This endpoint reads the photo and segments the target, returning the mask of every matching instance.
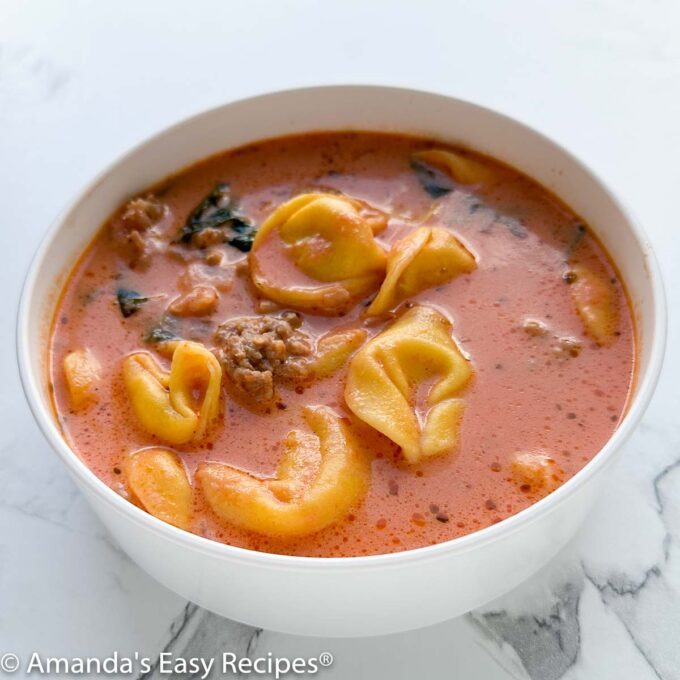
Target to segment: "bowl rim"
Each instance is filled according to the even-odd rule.
[[[664,287],[658,262],[648,238],[637,219],[594,170],[560,144],[533,127],[503,112],[448,94],[414,88],[367,84],[334,84],[275,90],[227,102],[182,119],[145,138],[108,163],[62,210],[48,229],[30,263],[23,285],[17,316],[16,350],[21,381],[27,401],[40,430],[72,475],[119,514],[171,543],[224,560],[246,562],[263,567],[305,570],[343,571],[404,566],[412,562],[438,559],[453,553],[463,553],[512,534],[552,512],[600,470],[609,464],[636,427],[650,402],[660,375],[664,357],[667,331],[667,311]],[[500,522],[457,538],[432,545],[390,553],[345,557],[314,557],[274,554],[229,545],[179,529],[156,518],[122,497],[96,476],[70,447],[60,431],[49,408],[42,402],[40,379],[33,370],[29,354],[29,321],[34,302],[34,289],[44,262],[68,215],[110,174],[124,162],[160,137],[200,123],[203,119],[236,104],[255,103],[283,95],[292,96],[330,90],[343,91],[349,96],[368,90],[447,99],[518,127],[548,145],[575,165],[604,192],[624,217],[644,259],[649,276],[653,301],[654,325],[650,341],[649,365],[639,381],[624,417],[610,438],[585,466],[554,492]]]

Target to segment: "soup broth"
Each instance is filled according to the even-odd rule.
[[[479,530],[521,511],[573,476],[602,448],[623,416],[635,370],[634,327],[624,286],[610,258],[582,220],[544,188],[517,171],[490,159],[425,139],[374,133],[324,133],[273,139],[209,157],[142,192],[109,217],[72,272],[58,304],[51,339],[51,380],[56,413],[66,441],[104,483],[150,512],[199,535],[238,547],[294,555],[331,557],[381,554],[436,544]],[[187,365],[183,392],[172,380]],[[294,471],[278,469],[286,455]]]

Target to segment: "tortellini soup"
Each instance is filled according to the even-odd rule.
[[[105,484],[158,520],[210,539],[253,550],[320,557],[380,554],[432,545],[495,524],[556,490],[599,451],[623,416],[635,370],[635,336],[629,301],[614,263],[583,221],[548,191],[515,170],[492,159],[426,139],[388,134],[337,132],[280,138],[217,154],[129,197],[108,219],[71,273],[55,312],[51,341],[50,372],[55,408],[65,439]]]

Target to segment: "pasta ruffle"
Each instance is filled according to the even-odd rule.
[[[196,475],[208,504],[220,518],[244,529],[271,536],[292,537],[316,532],[341,519],[349,509],[362,499],[368,486],[370,477],[370,463],[351,439],[345,424],[330,408],[322,406],[305,408],[304,416],[312,432],[291,431],[284,440],[284,452],[274,478],[260,478],[225,464],[205,463],[199,466]]]
[[[414,153],[411,158],[416,162],[430,165],[443,171],[458,183],[467,185],[489,183],[497,178],[493,169],[469,156],[454,152],[436,149],[432,149]]]
[[[399,318],[392,326],[365,345],[351,360],[345,391],[346,402],[355,415],[399,445],[406,460],[411,463],[452,451],[457,444],[465,400],[455,397],[473,376],[473,370],[452,338],[450,322],[432,307],[416,306]],[[417,403],[419,387],[430,385],[422,404]]]
[[[91,404],[97,400],[97,392],[101,379],[101,366],[98,360],[88,348],[74,350],[66,355],[63,360],[63,369],[70,400],[74,409],[79,410]]]
[[[174,351],[170,371],[165,371],[150,353],[142,352],[134,353],[126,358],[123,365],[123,376],[132,408],[141,426],[148,432],[167,442],[178,444],[201,439],[210,423],[218,416],[222,370],[216,357],[199,342],[179,341]]]
[[[124,466],[127,488],[133,500],[152,515],[177,527],[186,529],[190,523],[193,500],[192,488],[184,468],[178,456],[174,452],[161,448],[156,447],[140,450],[131,454],[127,459]]]
[[[615,341],[620,321],[619,301],[616,289],[611,281],[588,267],[576,265],[569,272],[574,280],[570,284],[570,291],[575,308],[582,321],[588,335],[595,340],[598,345],[603,346],[611,345]]]
[[[337,314],[347,310],[361,298],[376,289],[385,274],[386,255],[373,235],[386,227],[387,216],[370,209],[359,201],[333,194],[311,193],[298,196],[278,207],[259,228],[250,256],[252,282],[263,295],[283,305],[320,314]],[[276,281],[264,254],[273,249],[283,252],[298,274],[292,276],[292,282]]]
[[[426,289],[438,286],[448,282],[460,274],[472,272],[477,267],[475,258],[451,232],[441,227],[420,227],[404,238],[394,243],[388,255],[387,273],[378,294],[367,310],[367,315],[378,315],[388,311],[404,300]]]

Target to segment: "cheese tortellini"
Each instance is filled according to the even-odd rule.
[[[311,361],[311,369],[315,378],[324,379],[336,373],[345,363],[351,354],[357,350],[365,340],[367,335],[366,330],[358,328],[331,333],[319,339],[315,358]]]
[[[457,396],[473,375],[472,369],[451,336],[452,327],[450,322],[436,310],[427,306],[415,306],[384,331],[365,345],[351,360],[345,391],[346,402],[355,415],[399,445],[407,462],[415,463],[434,456],[451,452],[458,442],[459,428],[465,401]],[[421,392],[426,386],[430,386],[425,395]]]
[[[265,296],[282,305],[319,314],[339,314],[353,306],[359,299],[377,288],[385,274],[386,254],[373,236],[386,227],[387,219],[385,215],[374,210],[357,200],[335,194],[309,193],[295,197],[277,208],[259,228],[250,255],[251,274],[254,285]],[[281,253],[292,266],[294,272],[283,271]]]
[[[177,527],[187,529],[190,522],[193,500],[192,488],[184,468],[178,456],[173,452],[166,449],[154,447],[135,452],[127,458],[124,467],[127,488],[133,500],[152,515]]]
[[[306,407],[304,416],[312,432],[291,431],[283,441],[284,451],[275,476],[271,478],[258,477],[225,464],[202,463],[195,474],[209,505],[219,517],[241,528],[266,535],[280,537],[293,537],[316,532],[339,520],[364,497],[370,478],[370,462],[351,438],[343,421],[327,406]]]
[[[78,349],[67,354],[63,360],[63,369],[71,403],[74,409],[82,409],[97,400],[97,391],[101,378],[101,366],[99,361],[89,349]]]
[[[573,302],[588,334],[601,346],[608,346],[615,340],[619,325],[620,316],[618,295],[613,283],[608,278],[584,266],[578,265],[571,268],[569,273],[571,281],[570,290]]]
[[[477,267],[475,258],[451,232],[441,227],[420,227],[404,238],[394,243],[388,255],[387,274],[377,296],[367,310],[368,315],[377,315],[388,311],[407,298],[412,296],[423,290],[441,285],[450,281],[459,274],[472,272]]]
[[[495,180],[495,174],[492,168],[468,156],[451,151],[432,149],[414,153],[411,157],[413,161],[430,165],[448,174],[457,182],[464,184],[481,184]]]
[[[202,439],[210,423],[218,416],[222,369],[216,357],[199,342],[179,341],[174,351],[170,371],[165,371],[151,354],[144,352],[137,352],[128,356],[123,363],[123,376],[132,408],[140,424],[146,431],[162,440],[175,444]]]

